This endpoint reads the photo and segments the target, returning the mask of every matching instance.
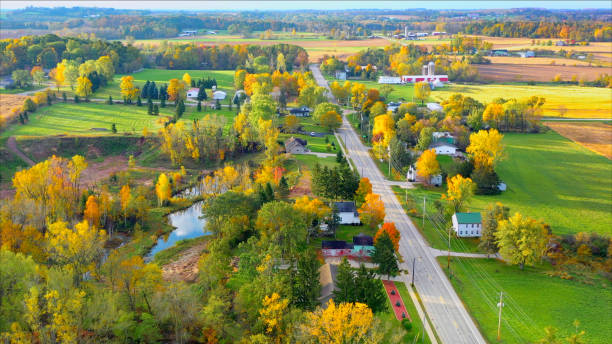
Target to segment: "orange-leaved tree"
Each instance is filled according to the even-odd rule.
[[[101,214],[99,206],[95,196],[90,194],[86,202],[86,206],[84,212],[84,217],[92,226],[99,227],[100,218]]]
[[[399,248],[400,233],[399,232],[396,228],[395,224],[392,222],[385,222],[377,232],[374,238],[375,243],[381,235],[386,232],[389,236],[393,244],[395,251],[397,252]]]
[[[361,222],[372,229],[376,229],[383,221],[385,216],[385,207],[379,195],[371,193],[365,196],[365,201],[362,205],[358,210],[361,220]]]

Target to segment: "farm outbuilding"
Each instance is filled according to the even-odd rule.
[[[457,213],[453,214],[452,219],[453,229],[456,233],[458,237],[480,237],[482,234],[482,218],[480,212],[470,212],[468,213]]]
[[[213,92],[213,100],[223,100],[225,99],[227,95],[226,92],[218,90]]]

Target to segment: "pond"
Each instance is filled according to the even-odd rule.
[[[203,236],[209,234],[203,230],[207,221],[203,217],[202,209],[203,201],[199,201],[187,208],[170,214],[167,216],[169,224],[176,228],[167,235],[161,236],[156,243],[147,256],[148,260],[152,259],[156,253],[173,246],[180,240],[191,239]],[[200,193],[190,188],[185,194],[189,196],[196,196]]]

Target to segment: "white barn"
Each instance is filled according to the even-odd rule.
[[[358,212],[357,211],[356,206],[354,202],[335,202],[334,205],[338,213],[340,219],[339,224],[357,225],[361,223]]]
[[[452,219],[453,229],[458,237],[481,237],[482,233],[482,218],[480,212],[473,212],[469,213],[457,213],[453,214]]]
[[[402,83],[402,79],[401,77],[385,76],[379,76],[378,83],[383,84],[400,84]]]
[[[213,100],[224,100],[226,97],[226,92],[222,91],[218,90],[220,91],[214,91],[213,94]]]
[[[437,155],[455,155],[457,150],[457,147],[453,144],[441,141],[442,142],[437,142],[433,144],[428,147],[434,149]]]

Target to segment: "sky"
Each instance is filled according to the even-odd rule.
[[[24,1],[0,0],[0,7],[6,10],[23,8],[28,6],[51,7],[71,7],[75,6],[90,7],[101,7],[121,9],[181,10],[289,10],[312,9],[331,10],[354,9],[405,9],[416,8],[439,9],[499,9],[531,7],[553,9],[612,9],[612,1],[171,1],[167,0],[161,1],[154,0],[144,1]]]

